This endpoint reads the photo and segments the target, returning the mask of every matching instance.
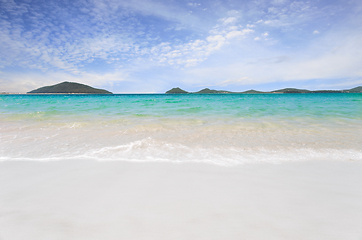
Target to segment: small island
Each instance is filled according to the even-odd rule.
[[[183,90],[178,87],[174,88],[172,88],[172,89],[166,92],[166,94],[187,94],[188,92]]]
[[[42,87],[28,92],[28,94],[114,94],[106,90],[94,88],[90,86],[78,83],[72,82],[63,82],[55,85]]]

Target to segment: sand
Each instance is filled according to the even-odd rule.
[[[240,239],[339,239],[362,239],[362,162],[312,161],[276,164],[248,164],[231,167],[192,163],[164,163],[100,162],[88,160],[46,162],[6,161],[0,162],[0,240],[10,240],[95,239],[152,239],[163,240],[183,239],[187,240]]]

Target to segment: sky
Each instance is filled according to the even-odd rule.
[[[187,91],[197,91],[203,88],[234,91],[243,91],[251,89],[267,91],[288,87],[304,88],[312,90],[323,89],[347,89],[362,85],[362,0],[317,0],[309,1],[273,0],[134,0],[0,0],[0,92],[26,92],[44,86],[52,85],[65,81],[83,83],[94,87],[106,89],[114,93],[162,93],[174,87],[179,87]]]

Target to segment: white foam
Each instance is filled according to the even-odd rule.
[[[276,122],[238,122],[218,121],[203,122],[187,120],[173,121],[151,121],[147,119],[132,124],[128,121],[62,122],[31,122],[27,123],[11,122],[2,125],[0,129],[0,160],[18,160],[55,161],[65,159],[94,159],[100,161],[155,161],[178,162],[204,162],[222,165],[232,165],[263,162],[277,163],[290,161],[327,160],[357,161],[362,160],[362,136],[358,133],[362,128],[359,124],[345,126],[341,125],[323,125],[315,123],[307,126],[298,122],[281,124]]]
[[[106,147],[91,151],[81,157],[90,158],[103,161],[115,161],[119,160],[138,161],[154,161],[187,162],[200,162],[211,163],[221,165],[235,165],[247,163],[256,163],[260,162],[277,163],[295,161],[320,160],[337,160],[358,161],[362,160],[362,151],[351,149],[312,149],[310,148],[286,149],[281,148],[277,149],[267,149],[262,147],[250,148],[222,147],[214,147],[210,148],[202,147],[191,147],[180,144],[174,144],[155,140],[151,138],[146,138],[141,140],[135,141],[128,144],[111,147]]]
[[[219,165],[230,166],[248,163],[277,163],[298,161],[319,160],[348,161],[362,161],[362,152],[354,149],[336,149],[324,148],[320,149],[304,148],[276,148],[270,149],[263,147],[244,148],[230,147],[211,147],[189,146],[178,143],[172,143],[156,140],[148,137],[143,139],[124,144],[113,146],[100,147],[100,148],[73,152],[53,154],[34,157],[19,156],[11,157],[0,157],[1,161],[12,160],[43,161],[53,161],[79,159],[91,159],[99,161],[123,161],[146,162],[172,162],[176,163],[189,162],[197,162],[210,163]]]

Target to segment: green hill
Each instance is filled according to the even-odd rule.
[[[347,90],[343,90],[344,92],[355,93],[362,93],[362,86],[360,86]]]
[[[178,87],[177,88],[173,88],[170,90],[165,93],[167,94],[187,94],[188,92],[183,90]]]
[[[52,94],[112,94],[112,93],[106,90],[101,89],[97,89],[86,85],[72,82],[63,82],[58,84],[50,86],[47,86],[36,89],[29,92],[27,93],[34,94],[41,94],[45,93]]]

